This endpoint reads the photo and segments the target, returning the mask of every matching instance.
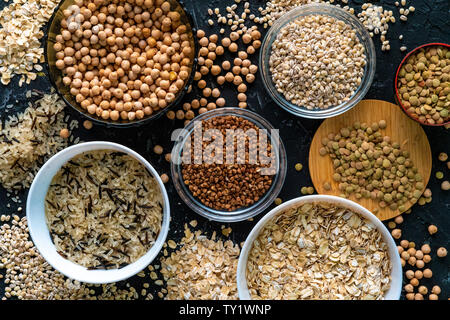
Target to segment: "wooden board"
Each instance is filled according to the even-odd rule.
[[[350,126],[357,121],[361,123],[365,122],[369,125],[382,119],[386,120],[387,128],[381,131],[383,134],[391,137],[391,141],[400,143],[402,150],[406,150],[410,153],[410,157],[416,167],[423,178],[424,184],[426,187],[430,177],[432,164],[431,149],[426,134],[420,125],[411,119],[396,105],[380,100],[363,100],[359,104],[349,111],[339,116],[325,120],[318,129],[314,137],[310,148],[309,159],[309,169],[314,186],[319,194],[338,195],[342,193],[338,188],[338,183],[333,180],[332,176],[334,172],[331,159],[328,155],[320,157],[319,150],[322,146],[321,139],[331,133],[338,133],[341,128]],[[358,199],[351,195],[349,199],[360,204],[372,212],[379,210],[376,214],[379,219],[384,220],[390,219],[402,213],[397,210],[394,211],[389,208],[381,208],[377,205],[378,201],[364,198]],[[323,186],[325,182],[331,183],[331,190],[326,191]],[[409,202],[405,204],[405,210],[407,210],[413,205]]]

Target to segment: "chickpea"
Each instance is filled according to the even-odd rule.
[[[223,85],[225,82],[225,77],[223,76],[218,76],[216,80],[219,85]]]
[[[252,74],[250,73],[246,75],[246,81],[249,83],[253,83],[255,79],[255,76]]]
[[[198,41],[200,45],[200,46],[205,47],[207,47],[209,43],[209,42],[208,38],[204,37],[202,38]]]
[[[437,233],[438,229],[435,225],[431,225],[428,227],[428,231],[430,235],[432,235],[436,233]]]
[[[402,234],[401,230],[399,229],[393,229],[391,233],[394,239],[400,239]]]
[[[424,270],[423,273],[424,278],[431,278],[433,273],[432,274],[432,270],[428,268]]]
[[[419,284],[419,280],[415,278],[414,278],[410,280],[410,284],[415,287],[417,287]]]
[[[431,249],[429,245],[428,244],[424,244],[421,248],[421,251],[425,254],[429,254],[431,251]]]
[[[225,70],[230,70],[231,66],[231,63],[228,61],[224,61],[222,64],[222,68]]]
[[[174,120],[175,118],[175,112],[173,111],[168,111],[166,115],[168,119],[169,118],[170,120]]]
[[[221,70],[220,66],[216,65],[213,65],[211,68],[211,74],[215,76],[219,75],[221,71]]]
[[[447,255],[447,249],[443,247],[439,247],[441,248],[438,248],[437,252],[437,256],[441,258],[446,257]]]
[[[220,95],[220,90],[218,88],[214,88],[211,93],[211,96],[215,98],[218,98]]]
[[[248,46],[246,52],[249,54],[254,54],[256,50],[255,49],[253,46]]]
[[[255,30],[253,30],[250,34],[253,40],[257,40],[261,38],[261,33],[259,31]]]
[[[419,269],[420,269],[424,268],[425,264],[423,260],[417,260],[415,266]]]
[[[242,59],[238,58],[235,58],[233,62],[234,64],[234,66],[241,66],[242,64]]]
[[[213,34],[209,36],[209,41],[212,43],[217,43],[218,39],[218,35],[217,34]]]
[[[64,128],[60,130],[60,137],[64,139],[67,139],[68,138],[70,134],[68,129],[66,128]]]
[[[237,32],[232,32],[231,31],[230,36],[231,41],[235,41],[239,39],[240,36],[239,35]]]
[[[410,280],[410,279],[414,278],[414,271],[410,270],[407,270],[405,273],[406,278]]]
[[[237,52],[238,50],[238,45],[236,43],[232,42],[228,47],[229,51],[232,52]]]
[[[438,300],[438,296],[435,294],[431,294],[428,296],[429,300]]]
[[[433,294],[438,295],[441,293],[441,288],[439,286],[435,285],[436,286],[433,286],[431,291]]]
[[[234,85],[239,86],[241,83],[242,85],[243,80],[242,79],[239,75],[235,75],[237,76],[234,76],[233,83]]]
[[[202,114],[208,111],[208,109],[203,107],[199,109],[199,114]]]
[[[415,294],[413,293],[407,293],[406,295],[406,299],[409,300],[414,300]]]
[[[227,74],[226,72],[225,79],[227,82],[232,82],[234,80],[234,76],[233,73],[229,72]]]
[[[251,74],[255,74],[257,72],[258,68],[256,65],[250,65],[249,68],[249,70]]]
[[[416,293],[414,297],[414,300],[424,300],[424,298],[422,294],[420,293]]]
[[[238,101],[242,102],[246,102],[247,101],[247,97],[244,93],[240,93],[237,95]]]
[[[222,46],[217,46],[215,52],[217,56],[220,56],[224,54],[224,47]]]
[[[226,102],[224,98],[218,98],[216,101],[216,105],[219,107],[224,107]]]
[[[253,48],[258,49],[261,47],[261,41],[259,40],[255,40],[254,42],[253,40],[252,46]]]
[[[241,83],[238,87],[238,89],[237,87],[238,92],[243,93],[247,91],[247,86],[243,83]]]
[[[191,101],[191,105],[193,109],[198,109],[200,105],[200,103],[198,99],[195,99]]]
[[[204,80],[199,80],[197,84],[198,88],[203,89],[206,87],[206,81]]]
[[[206,108],[209,112],[209,110],[213,110],[216,109],[216,104],[212,102],[211,102],[207,104]]]
[[[424,263],[428,263],[432,260],[430,255],[424,255],[423,259]]]
[[[239,108],[241,108],[245,109],[247,107],[247,103],[245,102],[239,102],[238,105]]]
[[[203,107],[207,105],[207,99],[205,98],[201,98],[200,101],[200,106]]]
[[[154,153],[158,155],[161,155],[163,152],[163,147],[159,145],[155,145],[153,149]]]
[[[206,97],[206,98],[211,96],[212,92],[211,88],[204,88],[202,92],[203,96]]]
[[[428,293],[428,290],[425,286],[421,285],[423,286],[419,286],[418,291],[420,294],[425,295]]]
[[[197,38],[201,39],[201,38],[205,37],[206,34],[205,31],[204,31],[200,29],[198,29],[196,34]]]
[[[419,270],[416,270],[414,273],[414,277],[419,280],[421,280],[423,277],[423,272]]]
[[[231,45],[231,41],[230,38],[226,37],[222,39],[221,42],[222,46],[226,48],[230,46]]]
[[[246,35],[245,33],[242,37],[242,40],[244,44],[249,44],[252,40],[252,39],[251,35],[246,33]]]

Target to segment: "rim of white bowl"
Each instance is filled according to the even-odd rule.
[[[166,189],[158,173],[150,163],[138,153],[127,147],[116,143],[104,141],[94,141],[77,144],[69,147],[62,150],[53,156],[44,164],[36,175],[29,190],[26,206],[26,215],[28,222],[28,227],[32,240],[39,252],[48,263],[55,269],[64,275],[71,279],[92,284],[102,284],[116,282],[126,279],[136,274],[144,269],[154,260],[161,250],[166,239],[169,230],[170,216],[170,205]],[[158,183],[163,199],[163,216],[161,229],[153,246],[149,249],[147,253],[134,262],[122,268],[105,270],[88,270],[87,268],[70,261],[64,258],[57,253],[45,220],[45,211],[37,213],[33,212],[33,208],[36,194],[43,186],[41,182],[44,176],[48,175],[49,171],[55,172],[51,177],[50,181],[63,164],[77,155],[86,152],[96,150],[111,150],[123,152],[133,157],[148,169]],[[44,222],[47,233],[46,235],[40,234],[39,225],[42,230],[42,222]],[[54,164],[62,158],[69,159],[64,161],[59,165]],[[47,184],[42,202],[43,202],[50,183]],[[44,241],[43,237],[48,238]],[[50,240],[51,246],[47,241]]]
[[[273,209],[264,216],[253,228],[247,237],[239,257],[237,272],[237,287],[240,300],[252,300],[248,289],[246,277],[246,269],[248,256],[254,241],[262,229],[270,219],[280,212],[302,203],[323,202],[332,203],[346,207],[370,220],[382,234],[383,240],[387,243],[389,256],[392,264],[391,277],[391,284],[390,288],[383,298],[386,300],[397,300],[400,298],[402,286],[402,267],[396,244],[389,231],[379,219],[367,209],[357,203],[350,200],[335,196],[323,195],[312,195],[295,198],[282,204]]]

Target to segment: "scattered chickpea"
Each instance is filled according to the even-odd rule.
[[[441,293],[441,288],[439,286],[435,285],[436,286],[433,286],[431,291],[433,294],[438,295]]]
[[[214,76],[216,76],[220,74],[221,70],[220,66],[216,65],[213,65],[211,68],[211,74]]]
[[[169,118],[171,120],[175,119],[175,112],[173,111],[168,111],[166,115],[168,119]]]
[[[223,61],[222,65],[222,69],[226,70],[226,71],[230,70],[231,66],[231,63],[228,61]]]
[[[225,82],[225,77],[223,76],[218,76],[216,80],[219,85],[223,85]]]
[[[439,160],[443,162],[446,162],[448,159],[448,155],[446,153],[442,152],[441,152],[438,157]]]
[[[206,87],[206,81],[204,80],[199,80],[197,84],[198,88],[203,89]]]
[[[404,286],[404,290],[408,293],[410,293],[414,292],[414,288],[411,284],[407,284]]]
[[[446,257],[448,252],[447,253],[447,249],[443,247],[439,247],[441,248],[438,248],[437,252],[437,256],[441,258]]]
[[[245,33],[242,37],[242,40],[244,44],[249,44],[252,40],[252,39],[251,35],[246,33],[246,35]]]
[[[430,294],[428,297],[429,300],[438,300],[438,296],[435,294]]]
[[[421,251],[425,254],[429,254],[431,251],[431,249],[429,245],[428,244],[424,244],[423,246],[422,244]]]
[[[219,107],[224,107],[226,102],[224,98],[218,98],[216,101],[216,105]]]
[[[246,81],[249,83],[253,83],[255,79],[255,78],[254,74],[249,73],[249,74],[246,75]]]
[[[163,153],[163,147],[159,145],[155,145],[153,149],[154,153],[160,155]]]
[[[410,280],[410,279],[414,278],[414,271],[410,270],[407,270],[405,273],[406,278]]]
[[[407,293],[406,295],[406,299],[409,300],[414,300],[415,294],[411,292],[412,293]]]
[[[218,98],[220,95],[220,90],[218,88],[214,88],[211,93],[211,96],[215,98]]]
[[[225,75],[225,80],[228,82],[232,82],[234,80],[234,76],[233,73],[229,72]]]
[[[404,248],[400,246],[397,246],[397,249],[400,256],[401,254],[404,250]]]
[[[424,263],[428,263],[432,260],[430,255],[424,255],[423,259]]]
[[[216,55],[220,56],[224,54],[224,47],[222,46],[217,46],[215,51]]]
[[[169,180],[169,178],[167,174],[162,174],[160,177],[162,181],[164,184],[168,182]]]
[[[209,102],[211,103],[208,103],[206,107],[208,111],[209,110],[213,110],[216,109],[216,104],[213,102]]]
[[[408,260],[408,264],[412,265],[410,266],[415,266],[415,265],[417,261],[417,259],[413,256],[411,256]]]
[[[402,234],[401,230],[399,229],[393,229],[391,233],[394,239],[400,239]]]
[[[428,233],[429,231],[430,235],[432,235],[436,233],[437,233],[438,229],[435,225],[430,225],[428,228]]]
[[[256,65],[250,65],[249,68],[249,70],[251,74],[255,74],[257,72],[258,68]]]
[[[64,139],[67,139],[70,135],[69,130],[66,128],[62,128],[64,129],[61,129],[60,133],[60,137]]]
[[[243,93],[247,91],[247,86],[243,83],[241,83],[238,87],[238,89],[237,87],[238,92]]]
[[[238,45],[236,43],[232,42],[229,46],[228,48],[230,52],[237,52],[238,50]]]
[[[246,52],[251,55],[252,54],[254,54],[256,50],[255,49],[253,46],[248,46]]]
[[[166,153],[165,155],[165,159],[167,162],[171,162],[171,153]]]
[[[245,93],[240,93],[237,95],[238,101],[242,102],[246,102],[247,101],[247,97]]]
[[[415,287],[417,287],[419,284],[419,280],[416,278],[414,278],[410,280],[410,284]]]
[[[424,300],[424,298],[422,294],[420,293],[416,293],[414,297],[414,300]]]
[[[202,95],[207,98],[211,96],[212,91],[211,88],[207,88],[209,87],[205,88],[204,88],[202,92]]]
[[[185,116],[184,111],[182,110],[177,110],[176,114],[176,118],[179,120],[184,120]]]
[[[231,41],[235,41],[239,39],[240,36],[239,35],[237,32],[232,32],[231,31],[230,36]]]
[[[205,47],[207,47],[209,43],[208,37],[207,39],[206,36],[202,38],[198,41],[200,45],[200,46]]]
[[[414,273],[414,277],[419,280],[421,280],[423,277],[423,272],[419,270],[416,270]]]
[[[222,39],[221,42],[222,46],[227,48],[228,47],[230,46],[231,42],[230,38],[226,37]]]
[[[237,86],[240,86],[238,85],[242,84],[243,80],[242,79],[239,75],[235,75],[233,79],[233,84]]]
[[[239,102],[238,105],[239,108],[245,109],[247,107],[247,103],[245,102]]]
[[[427,287],[422,285],[423,286],[419,286],[418,291],[420,294],[425,295],[429,292],[428,291]]]
[[[423,260],[417,260],[415,266],[419,269],[420,269],[424,268],[425,264]]]
[[[396,224],[402,224],[404,220],[402,216],[400,215],[401,216],[397,216],[394,220]]]
[[[83,123],[84,128],[87,130],[88,130],[92,129],[93,125],[93,123],[91,121],[87,120],[86,119]]]
[[[205,37],[206,34],[204,30],[203,32],[203,30],[199,29],[196,34],[198,36],[196,37],[200,39],[204,37]]]
[[[432,270],[428,268],[424,270],[423,273],[424,278],[431,278],[433,273],[432,274]]]

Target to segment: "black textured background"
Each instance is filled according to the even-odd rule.
[[[399,49],[402,45],[408,46],[408,51],[422,44],[432,42],[450,42],[450,0],[408,0],[407,6],[414,5],[417,11],[410,14],[406,23],[399,20],[398,9],[392,1],[371,1],[393,11],[398,21],[390,27],[387,37],[390,41],[391,48],[390,52],[381,52],[379,37],[374,38],[377,56],[377,70],[373,84],[366,97],[394,102],[393,87],[394,71],[404,55]],[[321,121],[298,118],[280,109],[264,91],[261,79],[258,74],[257,80],[249,86],[248,97],[249,109],[257,112],[270,121],[275,127],[280,129],[280,134],[286,148],[288,157],[288,168],[286,180],[280,196],[284,201],[300,196],[300,187],[312,185],[307,168],[309,146],[313,136]],[[414,205],[411,215],[404,215],[405,221],[401,226],[403,237],[420,245],[429,242],[434,253],[440,245],[449,248],[450,230],[450,198],[449,193],[440,190],[440,182],[434,177],[435,171],[443,171],[446,179],[450,179],[450,173],[444,163],[438,161],[437,157],[440,152],[450,153],[450,136],[448,131],[442,127],[438,128],[425,127],[432,151],[433,163],[432,176],[428,187],[433,191],[433,202],[424,206]],[[98,126],[89,131],[82,128],[71,133],[85,141],[100,140],[112,141],[123,144],[137,151],[151,162],[159,172],[170,174],[169,165],[162,156],[157,156],[151,151],[154,145],[161,144],[168,153],[171,147],[170,136],[173,129],[183,126],[181,121],[170,121],[165,116],[155,122],[138,129],[108,129]],[[210,234],[215,230],[219,234],[223,224],[206,220],[188,209],[178,196],[171,182],[166,185],[170,197],[172,220],[168,239],[179,240],[183,234],[183,224],[194,219],[198,221],[198,228]],[[25,92],[30,89],[38,89],[49,93],[50,83],[46,77],[40,77],[29,85],[20,88],[17,84],[19,77],[15,77],[8,86],[0,86],[0,118],[3,122],[6,117],[5,106],[9,104],[15,104],[14,112],[22,112],[26,105]],[[223,14],[226,6],[234,4],[232,0],[213,1],[197,0],[184,1],[199,27],[208,33],[220,31],[218,26],[210,27],[207,23],[207,8],[219,7]],[[442,289],[440,299],[450,298],[449,256],[441,260],[434,254],[432,262],[428,266],[433,270],[433,278],[420,283],[426,285],[430,288],[437,283]],[[238,243],[245,240],[246,236],[257,221],[257,216],[253,222],[243,222],[231,224],[233,230],[229,238]],[[7,199],[5,190],[0,188],[0,214],[9,214],[16,213],[14,203]],[[227,106],[237,106],[235,87],[225,85],[221,90],[227,101]],[[144,279],[133,277],[119,285],[132,284],[140,292],[142,282],[152,282],[148,277]],[[252,12],[258,14],[258,6],[264,6],[264,1],[250,0]],[[360,12],[363,0],[349,0],[349,5],[355,8],[356,12]],[[430,236],[427,231],[427,226],[432,223],[440,228],[437,234]],[[299,162],[305,166],[301,172],[295,171],[294,165]],[[188,101],[199,96],[195,91],[184,99]],[[23,191],[20,195],[24,205],[27,192]],[[155,298],[158,287],[154,286],[149,291],[154,293]],[[3,295],[3,283],[0,279],[0,294]],[[250,59],[257,64],[257,53]],[[242,12],[242,1],[237,11]],[[8,4],[1,2],[0,9]],[[397,39],[400,34],[404,36],[403,40]],[[10,202],[11,208],[5,207]]]

